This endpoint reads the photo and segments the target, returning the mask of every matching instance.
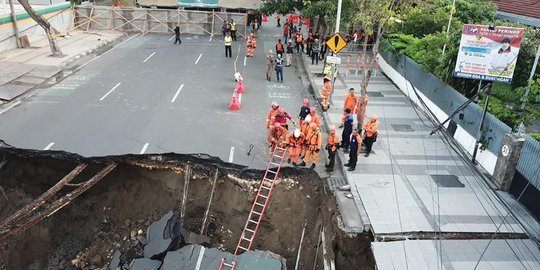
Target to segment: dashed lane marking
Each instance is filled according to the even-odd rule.
[[[156,52],[154,52],[148,56],[143,62],[144,63],[149,60],[152,56],[154,56]]]
[[[175,94],[171,101],[171,103],[175,102],[175,101],[177,98],[182,89],[183,89],[184,85],[185,84],[181,84],[179,88]]]
[[[247,56],[245,56],[244,59],[243,65],[246,66],[247,62]]]
[[[146,151],[149,145],[149,143],[145,143],[143,147],[140,152],[140,154],[144,154]]]
[[[230,163],[234,162],[233,161],[235,148],[232,146],[231,147],[228,161]]]
[[[118,87],[121,85],[121,82],[118,83],[109,91],[102,97],[101,96],[100,101],[102,101],[104,99]]]
[[[52,142],[48,144],[43,150],[50,150],[55,143],[53,142]]]
[[[204,53],[201,53],[195,62],[195,64],[199,64],[198,63],[201,58],[203,54]]]

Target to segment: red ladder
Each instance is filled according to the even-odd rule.
[[[271,195],[285,156],[286,154],[286,148],[276,147],[270,157],[267,169],[260,184],[257,194],[255,198],[249,215],[244,228],[237,245],[234,255],[237,256],[242,252],[251,250],[252,245],[257,233],[261,221],[267,206],[270,200]],[[226,265],[231,269],[234,270],[236,266],[236,262],[232,262],[231,264],[225,263],[225,258],[223,258],[221,262],[219,270],[223,270]],[[273,166],[277,166],[278,167],[270,168]]]

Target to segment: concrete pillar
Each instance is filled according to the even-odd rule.
[[[493,181],[495,185],[499,188],[504,191],[509,191],[515,172],[521,149],[525,140],[525,137],[517,137],[512,134],[506,134],[503,139],[501,149],[499,152],[493,176]]]

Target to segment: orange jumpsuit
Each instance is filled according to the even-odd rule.
[[[312,113],[310,114],[311,118],[311,123],[314,123],[318,126],[316,127],[320,127],[320,120],[318,116],[314,113]]]
[[[357,102],[357,96],[353,93],[352,95],[348,94],[345,98],[343,110],[343,114],[340,127],[341,125],[342,127],[348,114],[345,111],[346,108],[350,109],[350,112],[353,113]]]
[[[255,37],[252,37],[250,36],[247,41],[247,56],[249,57],[253,57],[254,55],[254,51],[256,47],[256,41]]]
[[[300,155],[303,149],[303,145],[305,140],[305,136],[302,132],[298,138],[294,138],[294,132],[292,132],[288,135],[287,139],[287,143],[289,148],[289,157],[293,162],[293,164],[297,163]]]
[[[275,116],[279,114],[279,110],[278,108],[274,109],[275,108],[270,108],[267,114],[266,124],[266,128],[269,129],[273,127],[273,123],[274,123]]]
[[[310,126],[311,126],[309,134],[306,137],[306,150],[303,162],[307,164],[307,163],[310,159],[311,156],[312,159],[312,163],[313,165],[317,164],[319,153],[320,148],[321,150],[322,140],[322,135],[318,127],[312,123]]]
[[[282,147],[286,147],[287,131],[284,127],[280,127],[279,129],[274,128],[270,129],[268,136],[268,143],[270,147],[270,153],[271,155],[276,147],[277,146]]]
[[[322,107],[323,110],[327,110],[329,106],[328,101],[329,97],[331,93],[332,88],[330,80],[326,80],[326,82],[325,82],[321,93]]]

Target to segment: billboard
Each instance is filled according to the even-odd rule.
[[[516,64],[522,38],[524,32],[524,28],[503,27],[491,27],[483,25],[477,25],[465,24],[463,28],[459,51],[453,76],[457,77],[511,83]]]

